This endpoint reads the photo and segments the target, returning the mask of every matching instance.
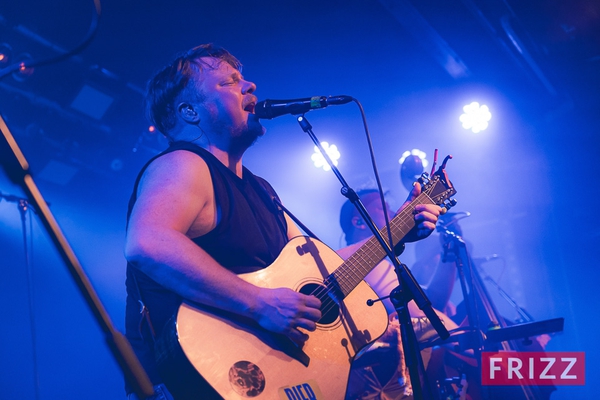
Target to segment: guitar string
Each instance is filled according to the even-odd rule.
[[[339,284],[343,292],[347,293],[361,281],[363,280],[356,272],[354,267],[357,267],[361,269],[363,264],[369,264],[377,262],[384,258],[384,254],[374,254],[376,250],[379,250],[379,246],[378,242],[374,247],[375,241],[371,239],[367,244],[367,248],[363,251],[359,251],[349,258],[340,268],[330,275],[336,277]],[[402,225],[407,231],[411,224],[405,220],[409,219],[405,216],[401,216],[397,221],[392,221],[392,228],[396,229],[398,225]],[[351,283],[349,289],[345,285],[349,280],[348,275],[354,275],[354,284]],[[318,289],[314,291],[315,294],[318,290],[320,296],[323,292]],[[371,272],[366,270],[362,271],[365,273]],[[329,284],[327,288],[331,288],[331,284]],[[383,253],[383,249],[381,249],[381,253]],[[408,221],[412,222],[412,219]]]
[[[362,270],[364,277],[371,271],[361,266],[365,264],[372,265],[381,261],[385,256],[385,252],[373,238],[365,243],[366,247],[364,251],[360,249],[341,265],[338,269],[327,277],[335,276],[344,297],[363,280],[360,275],[356,275],[355,270],[357,268]],[[426,193],[423,193],[412,203],[402,211],[407,210],[400,218],[396,218],[391,221],[391,228],[394,230],[398,228],[404,228],[405,233],[414,227],[414,220],[411,215],[414,210],[414,204],[436,204]],[[323,306],[324,314],[339,306],[328,294],[331,290],[331,284],[328,279],[326,287],[321,286],[314,290],[313,294],[318,292],[317,297],[322,296],[327,298],[327,305]],[[344,291],[344,283],[348,283],[350,274],[354,274],[354,283],[350,282],[349,288]],[[420,201],[422,197],[430,201],[428,202]],[[392,237],[393,242],[399,240],[397,237]]]
[[[375,238],[371,238],[367,243],[367,247],[365,251],[360,250],[347,260],[351,261],[347,264],[353,264],[346,268],[342,267],[340,271],[343,279],[343,273],[346,272],[346,275],[353,275],[354,280],[356,283],[350,285],[350,290],[354,287],[370,272],[370,268],[362,268],[364,264],[371,265],[373,263],[381,261],[385,255],[383,249],[379,248],[379,243],[376,242]],[[409,225],[404,220],[409,219],[405,212],[400,218],[391,221],[391,226],[392,230],[397,229],[398,225],[402,225],[407,233]],[[358,259],[363,262],[352,263],[352,261]],[[363,272],[362,278],[358,272]],[[398,239],[393,237],[392,240],[396,241]],[[409,211],[415,207],[410,207]],[[381,234],[384,230],[380,230]]]
[[[384,255],[378,260],[372,256],[376,256],[375,252],[379,246],[379,242],[374,249],[369,244],[364,251],[360,250],[343,263],[340,267],[326,278],[323,285],[318,286],[311,294],[314,295],[322,301],[322,315],[326,314],[339,305],[329,294],[335,292],[334,284],[327,278],[335,277],[342,294],[346,297],[354,287],[356,287],[362,280],[353,267],[357,267],[361,269],[363,264],[371,264],[384,258]],[[408,231],[412,222],[412,211],[415,209],[412,202],[408,207],[403,210],[404,215],[400,215],[400,217],[391,221],[392,228],[396,229],[400,225]],[[371,271],[367,268],[362,271],[365,275]],[[354,283],[352,283],[352,277],[349,275],[354,275]],[[420,200],[420,198],[423,193],[414,200]],[[410,211],[410,214],[404,211],[405,210]],[[349,286],[345,287],[346,282]],[[367,244],[371,243],[370,239]],[[368,260],[365,256],[369,257]]]
[[[337,269],[325,279],[324,284],[315,289],[311,294],[319,298],[322,302],[322,315],[325,315],[335,307],[339,307],[339,304],[328,294],[334,292],[335,288],[332,288],[333,283],[328,278],[334,276],[344,297],[363,280],[359,278],[360,276],[356,275],[354,284],[350,283],[349,287],[344,291],[343,284],[349,280],[344,275],[345,270],[347,275],[355,272],[353,266],[361,268],[362,263],[353,261],[356,257],[363,261],[369,261],[370,264],[378,260],[371,258],[365,260],[364,253],[368,256],[369,244],[364,251],[357,251],[358,255],[354,254]],[[416,204],[425,204],[425,202],[420,202],[421,197],[425,197],[431,205],[436,203],[428,196],[426,192],[422,192],[407,208],[403,210],[404,215],[402,215],[398,218],[391,221],[392,228],[396,229],[401,223],[407,232],[414,221],[412,218],[412,213]],[[374,256],[375,250],[371,248],[370,256]],[[405,210],[411,211],[409,215]],[[370,238],[366,244],[371,243]],[[364,273],[371,272],[365,270]],[[341,274],[336,274],[339,270]],[[385,258],[381,256],[380,260]],[[325,306],[323,303],[327,303]]]
[[[340,306],[337,302],[333,300],[329,293],[335,293],[334,283],[330,282],[332,281],[328,279],[324,286],[320,286],[311,293],[322,301],[322,314],[325,315],[333,309]],[[352,271],[351,269],[345,268],[338,274],[330,274],[338,277],[337,281],[344,297],[363,280],[354,278],[354,283],[350,282],[350,284],[346,285],[349,281],[348,274],[344,275],[344,271]],[[356,257],[355,262],[350,265],[346,265],[346,267],[358,266],[360,267],[361,261],[366,261],[365,257],[359,256],[361,257]],[[369,258],[369,263],[377,262],[385,257],[382,255],[381,257],[373,258]]]

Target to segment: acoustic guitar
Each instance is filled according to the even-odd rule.
[[[180,306],[172,327],[162,340],[159,360],[166,384],[174,393],[176,398],[204,399],[209,396],[201,384],[190,382],[190,377],[207,382],[211,391],[226,399],[281,399],[285,400],[344,399],[350,367],[355,356],[362,348],[382,335],[387,328],[388,319],[386,311],[380,301],[368,307],[367,300],[378,297],[363,279],[387,254],[373,236],[345,261],[326,245],[310,237],[301,236],[293,239],[287,244],[273,264],[259,271],[238,276],[259,287],[272,288],[286,287],[305,294],[313,294],[322,301],[322,318],[318,321],[316,330],[309,333],[309,338],[301,347],[285,336],[265,330],[252,320],[198,304],[184,303]],[[415,225],[413,211],[417,204],[435,204],[449,207],[450,197],[457,192],[447,178],[443,165],[434,175],[425,179],[421,194],[390,221],[393,242],[398,243]],[[165,355],[165,350],[182,353],[194,372],[180,372]],[[382,237],[388,238],[383,228]]]

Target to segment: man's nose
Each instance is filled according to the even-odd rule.
[[[256,89],[256,85],[252,82],[248,81],[244,81],[242,92],[244,94],[249,94],[253,93]]]

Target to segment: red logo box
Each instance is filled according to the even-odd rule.
[[[482,352],[482,375],[481,380],[483,385],[533,385],[538,386],[553,385],[557,386],[566,385],[585,385],[585,352]]]

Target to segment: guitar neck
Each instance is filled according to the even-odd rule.
[[[339,292],[345,297],[367,276],[369,272],[387,256],[387,252],[384,250],[375,236],[373,236],[364,244],[338,268],[331,274],[328,280],[336,282]],[[415,225],[414,216],[413,212],[416,206],[420,204],[435,204],[426,193],[422,193],[395,216],[390,222],[390,228],[394,245],[401,241]],[[383,227],[379,231],[385,242],[389,244],[388,239],[387,228]]]

